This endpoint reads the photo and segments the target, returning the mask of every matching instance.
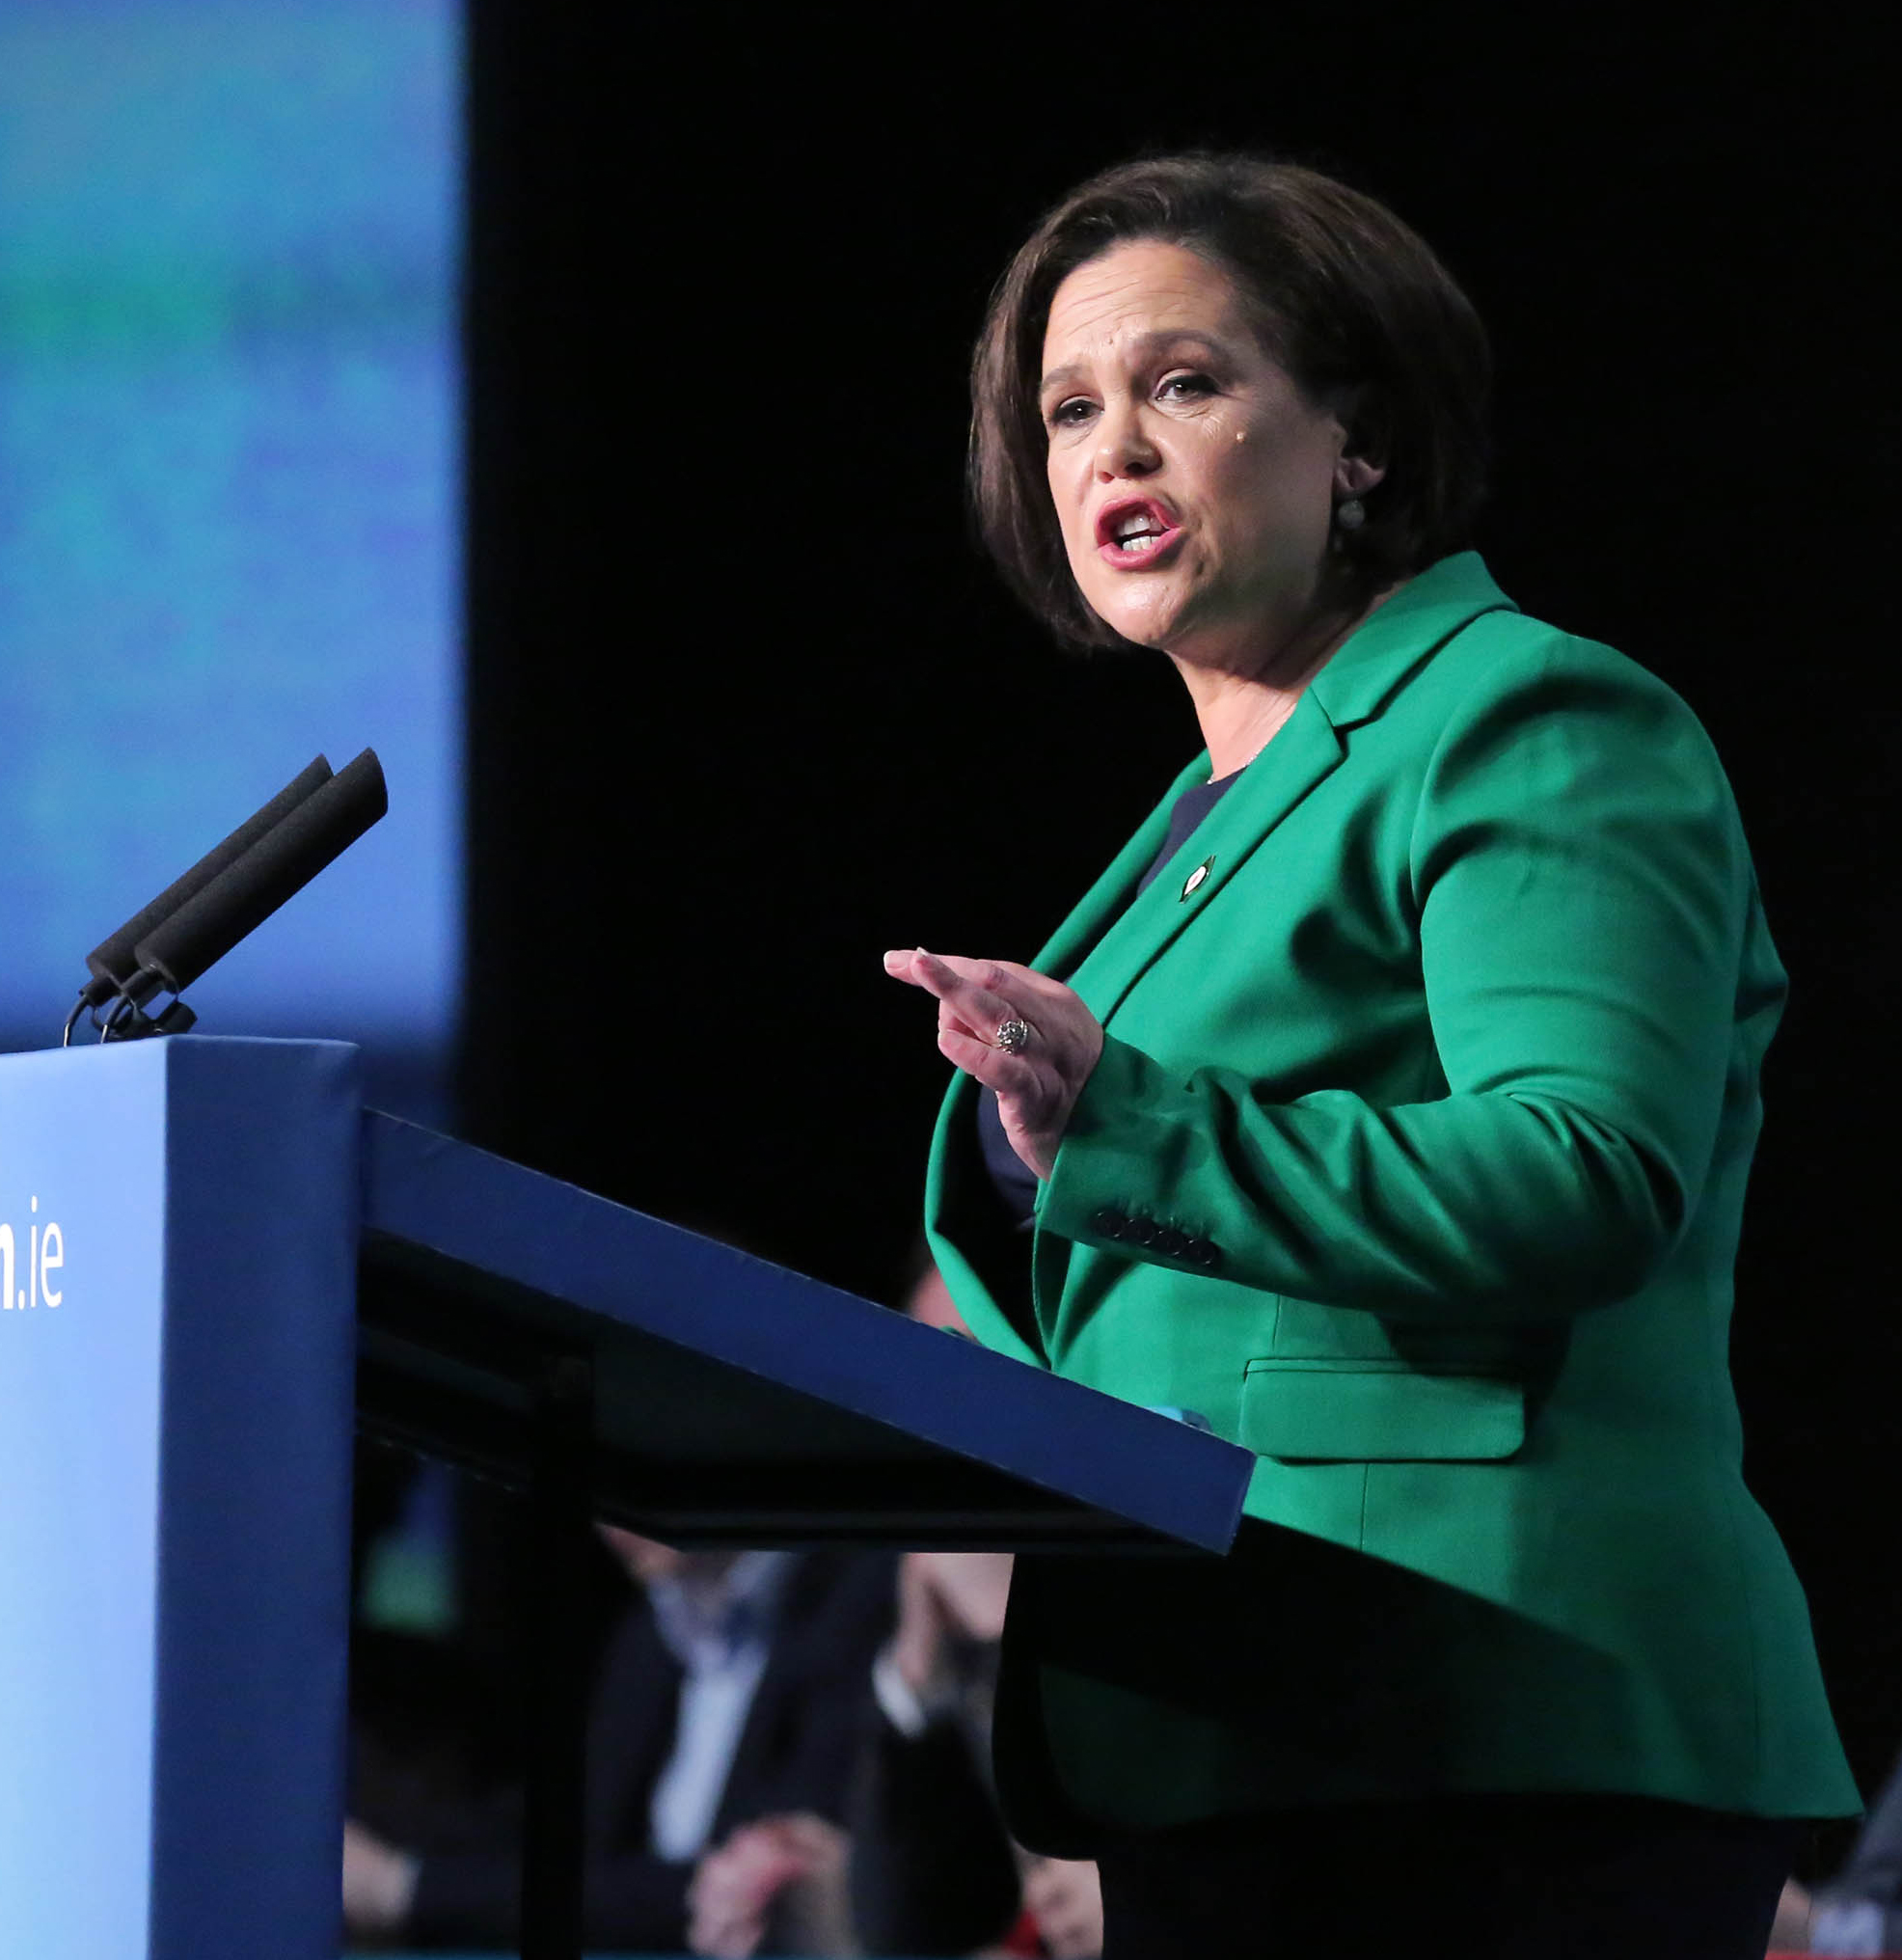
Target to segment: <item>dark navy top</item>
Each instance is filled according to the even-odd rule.
[[[1040,1180],[1012,1148],[1002,1129],[995,1091],[980,1089],[977,1111],[978,1139],[987,1170],[1007,1211],[1023,1229],[1031,1224]],[[1241,774],[1237,771],[1225,777],[1190,787],[1178,798],[1171,811],[1168,830],[1157,853],[1139,881],[1138,892],[1147,888]]]

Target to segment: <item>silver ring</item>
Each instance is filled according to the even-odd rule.
[[[1000,1051],[1014,1055],[1021,1052],[1029,1044],[1033,1031],[1029,1024],[1019,1018],[1012,1017],[998,1025],[992,1045]]]

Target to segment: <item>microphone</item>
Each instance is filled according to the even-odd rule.
[[[267,831],[136,942],[133,952],[142,985],[149,992],[161,987],[177,995],[310,882],[388,811],[387,786],[378,758],[368,748],[342,770],[295,803]]]
[[[248,852],[290,813],[332,778],[332,770],[321,754],[255,814],[87,956],[86,965],[93,977],[81,990],[80,1009],[99,1007],[120,994],[134,991],[138,970],[135,949],[139,942]],[[149,997],[153,989],[148,984],[140,997]]]

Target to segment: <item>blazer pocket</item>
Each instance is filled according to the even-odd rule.
[[[1413,1460],[1482,1461],[1508,1458],[1524,1445],[1526,1430],[1524,1383],[1508,1376],[1381,1361],[1305,1361],[1269,1356],[1245,1363],[1239,1442],[1258,1455],[1294,1460],[1402,1461]]]

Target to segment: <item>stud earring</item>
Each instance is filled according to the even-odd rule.
[[[1358,531],[1365,524],[1366,514],[1364,504],[1357,496],[1351,496],[1340,502],[1335,510],[1335,523],[1342,531],[1350,532]]]

